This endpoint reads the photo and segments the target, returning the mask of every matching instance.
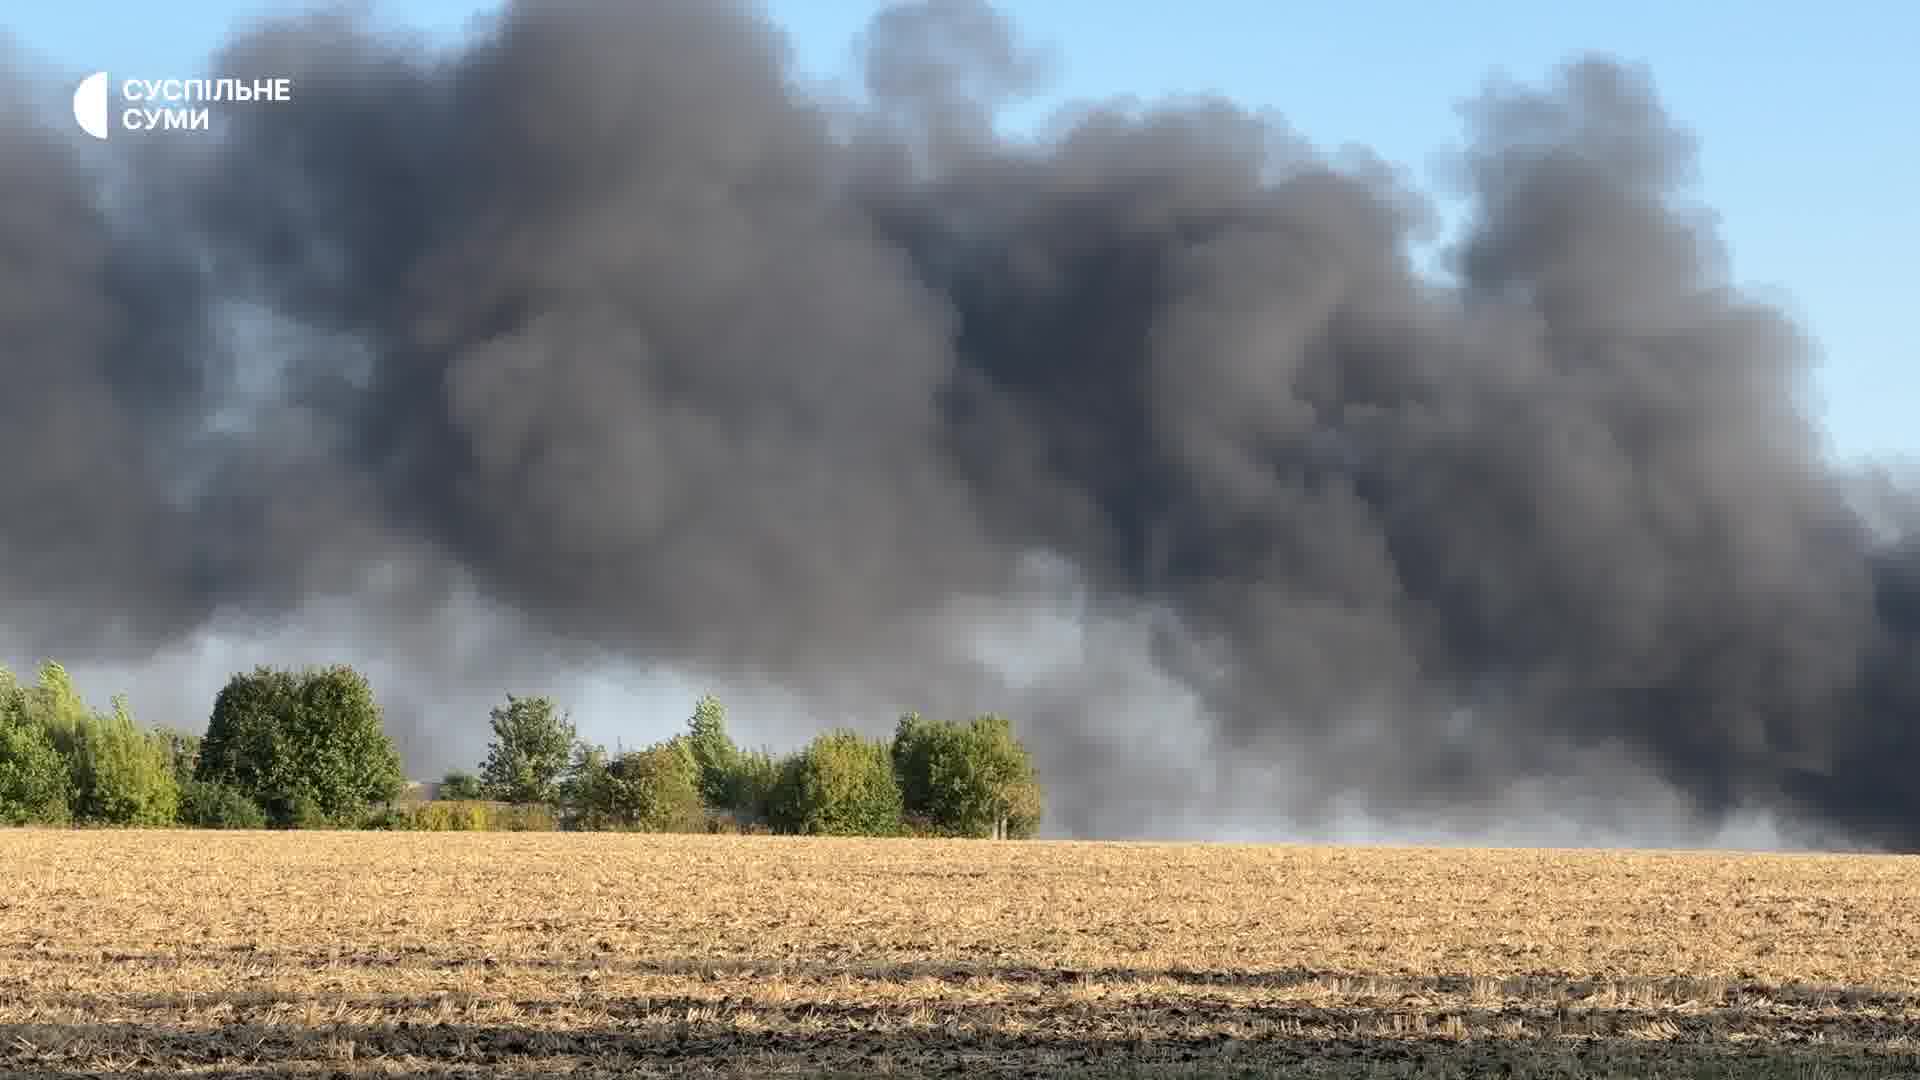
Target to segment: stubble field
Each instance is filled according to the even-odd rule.
[[[334,1076],[735,1075],[1920,1076],[1920,860],[1872,857],[840,840],[580,834],[262,834],[12,831],[0,833],[0,1069],[12,1075],[314,1075]]]

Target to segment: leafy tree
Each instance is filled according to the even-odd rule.
[[[567,772],[558,786],[559,801],[565,809],[564,817],[570,827],[591,830],[605,829],[611,826],[613,818],[610,778],[606,750],[598,745],[576,742]]]
[[[38,686],[20,688],[10,675],[6,679],[9,710],[22,724],[35,728],[58,755],[65,777],[62,786],[68,803],[62,817],[92,824],[159,826],[173,823],[178,796],[178,784],[165,738],[158,733],[138,730],[123,698],[115,697],[111,715],[98,714],[83,701],[64,667],[49,661],[40,667]]]
[[[112,717],[95,717],[81,728],[74,769],[75,783],[74,819],[90,823],[155,827],[175,822],[180,792],[169,742],[161,733],[140,731],[135,725],[124,700],[116,698]]]
[[[974,787],[967,802],[969,820],[989,825],[994,839],[1029,837],[1037,831],[1043,811],[1043,797],[1028,751],[1013,733],[1011,723],[1001,716],[990,714],[976,717],[968,724],[966,743],[970,765],[969,778]]]
[[[165,742],[177,784],[183,789],[193,778],[198,761],[202,737],[167,728],[160,728],[157,733]]]
[[[619,755],[608,763],[609,806],[613,822],[619,826],[650,831],[696,831],[704,827],[705,817],[703,802],[697,781],[699,774],[692,759],[671,743],[658,743],[645,749]]]
[[[1001,823],[1001,839],[1031,839],[1037,834],[1044,815],[1045,798],[1042,786],[1036,781],[1014,785],[1006,790]]]
[[[369,804],[393,799],[405,785],[397,751],[384,730],[381,712],[365,679],[350,667],[336,666],[295,672],[262,667],[233,676],[216,700],[195,773],[196,780],[229,785],[263,807],[276,825],[349,824],[360,820]]]
[[[609,756],[602,746],[578,743],[561,793],[574,828],[591,829],[629,829],[649,831],[699,831],[705,824],[705,811],[698,788],[695,763],[683,740],[677,737],[643,749]]]
[[[827,835],[898,835],[903,811],[901,791],[895,777],[887,744],[862,738],[857,732],[841,729],[818,736],[805,749],[784,763],[771,802],[770,815],[776,827],[785,832]]]
[[[983,715],[965,725],[930,721],[909,713],[897,726],[890,755],[898,776],[908,814],[931,821],[936,829],[948,835],[1003,838],[1032,836],[1041,820],[1043,797],[1026,750],[1003,717]]]
[[[476,776],[463,770],[454,770],[445,774],[437,793],[437,798],[441,800],[471,801],[485,799],[484,783]]]
[[[68,811],[69,767],[40,724],[33,722],[26,712],[25,692],[5,668],[0,668],[0,824],[19,825],[34,823],[55,824],[66,821]]]
[[[548,698],[508,696],[506,704],[489,711],[494,737],[480,776],[489,793],[495,798],[514,803],[553,803],[559,796],[559,782],[568,769],[575,746],[575,726]]]
[[[780,780],[781,764],[769,750],[762,749],[753,751],[742,751],[735,760],[728,786],[729,796],[725,808],[744,819],[764,822],[770,818],[771,802]]]
[[[890,746],[890,757],[897,780],[902,790],[905,809],[910,814],[931,817],[932,799],[928,783],[929,757],[940,738],[951,726],[938,724],[927,720],[915,712],[908,712],[899,719]]]
[[[732,808],[737,794],[735,790],[736,770],[741,756],[739,750],[726,730],[724,705],[710,694],[700,698],[689,721],[685,738],[696,768],[700,794],[705,804],[714,807]]]
[[[41,729],[66,762],[71,774],[80,759],[85,732],[96,716],[79,695],[66,668],[55,662],[49,661],[42,664],[37,673],[37,686],[18,688],[18,708],[23,718]],[[77,776],[71,776],[69,788],[76,787]]]

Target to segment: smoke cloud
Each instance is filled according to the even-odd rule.
[[[1000,135],[993,118],[1041,85],[1050,64],[990,8],[956,0],[909,3],[878,16],[865,39],[865,100],[832,102],[800,86],[779,32],[754,9],[706,0],[623,4],[552,0],[511,5],[473,45],[438,53],[337,14],[274,23],[227,44],[218,73],[293,79],[294,101],[221,114],[219,134],[85,142],[59,118],[0,111],[0,622],[34,654],[149,665],[211,632],[345,642],[386,659],[381,691],[423,717],[482,672],[539,678],[543,665],[659,667],[771,689],[813,715],[885,729],[899,710],[1010,712],[1039,754],[1056,828],[1075,835],[1235,834],[1252,824],[1445,823],[1463,835],[1545,812],[1642,839],[1768,820],[1836,844],[1920,845],[1920,558],[1912,495],[1837,472],[1800,400],[1813,346],[1783,313],[1733,288],[1711,215],[1689,201],[1694,141],[1663,112],[1646,73],[1603,58],[1575,59],[1546,86],[1492,86],[1470,102],[1453,178],[1471,210],[1446,283],[1421,275],[1412,254],[1435,218],[1427,198],[1379,160],[1323,156],[1272,118],[1225,101],[1086,104],[1038,139]],[[403,735],[417,761],[437,735],[418,719]]]

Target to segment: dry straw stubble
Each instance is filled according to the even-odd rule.
[[[1114,1074],[1169,1068],[1210,1075],[1885,1075],[1920,1069],[1920,860],[1848,856],[848,840],[564,834],[420,834],[11,831],[0,839],[0,1068],[46,1075],[131,1073],[520,1076],[562,1068],[594,1074]]]

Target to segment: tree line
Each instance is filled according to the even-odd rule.
[[[115,697],[107,713],[89,708],[60,664],[46,663],[29,686],[0,666],[0,824],[234,828],[554,829],[1011,838],[1034,836],[1042,817],[1044,797],[1029,754],[1005,718],[987,714],[962,722],[903,715],[890,739],[873,739],[847,729],[827,730],[790,755],[739,747],[727,729],[724,705],[712,696],[700,698],[681,733],[643,748],[614,750],[581,739],[571,719],[548,697],[511,695],[488,715],[491,739],[478,769],[448,773],[431,801],[408,800],[400,759],[367,679],[345,665],[291,671],[266,668],[235,674],[217,695],[204,736],[136,724],[124,698]]]

